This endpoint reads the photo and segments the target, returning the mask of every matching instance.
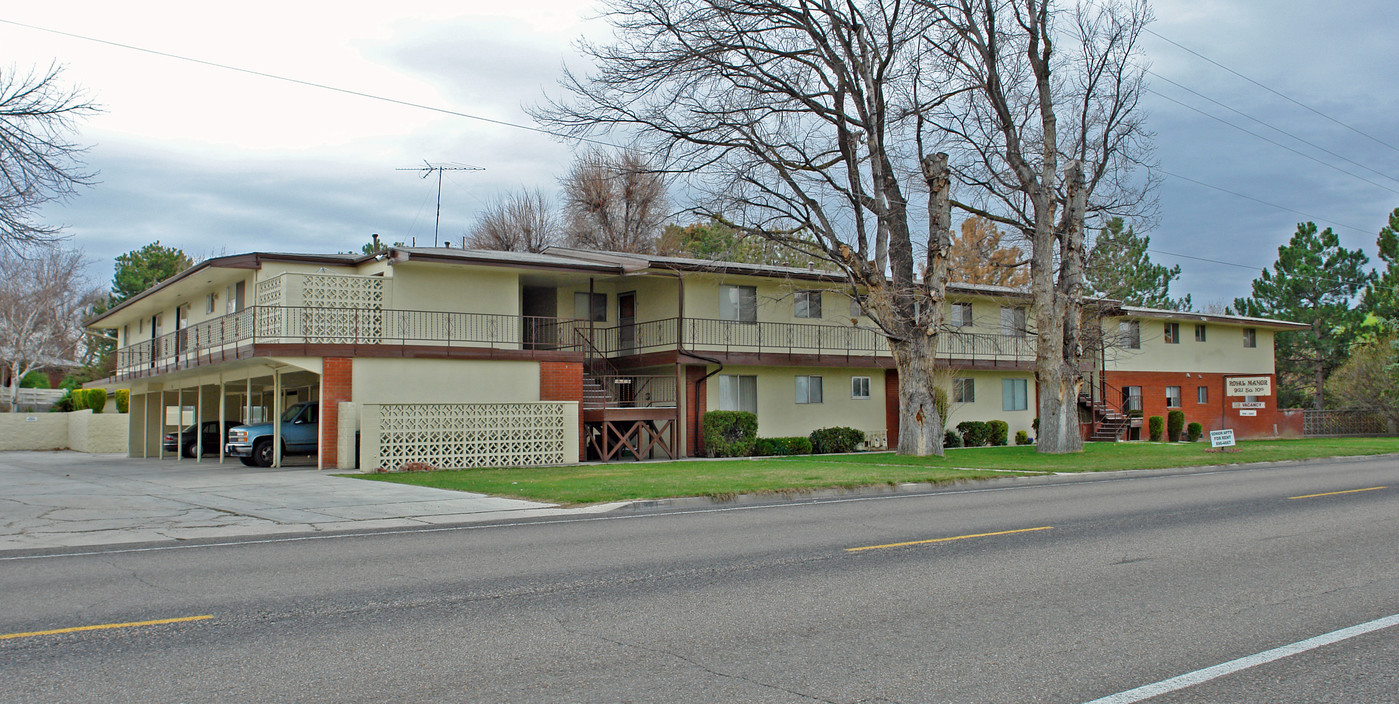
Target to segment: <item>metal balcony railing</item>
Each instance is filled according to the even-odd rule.
[[[311,344],[410,345],[532,350],[577,350],[576,330],[587,322],[546,317],[408,310],[271,306],[256,306],[206,321],[164,335],[123,347],[117,351],[116,378],[125,378],[237,358],[240,350],[255,344]]]

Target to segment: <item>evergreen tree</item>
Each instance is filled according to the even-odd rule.
[[[1088,255],[1085,276],[1086,283],[1097,295],[1131,305],[1170,310],[1189,310],[1191,306],[1190,294],[1176,300],[1170,297],[1170,285],[1182,273],[1179,266],[1169,267],[1152,263],[1148,250],[1150,237],[1136,235],[1133,228],[1125,228],[1123,218],[1113,218],[1100,231]]]
[[[1311,325],[1311,330],[1278,332],[1275,338],[1275,354],[1278,374],[1279,404],[1287,406],[1304,404],[1309,394],[1313,408],[1323,409],[1325,381],[1328,375],[1344,362],[1366,316],[1365,310],[1351,304],[1374,275],[1364,269],[1369,259],[1362,251],[1344,249],[1330,227],[1319,233],[1315,223],[1301,223],[1288,244],[1278,248],[1278,257],[1272,270],[1266,269],[1253,281],[1251,298],[1236,298],[1233,308],[1241,315],[1276,318]]]
[[[132,297],[190,267],[193,262],[187,255],[177,248],[163,246],[157,241],[140,248],[116,257],[115,272],[112,287],[110,305],[116,305]]]
[[[808,253],[794,248],[792,244],[780,243],[754,236],[747,236],[718,218],[712,218],[709,222],[686,225],[670,224],[665,227],[656,245],[656,252],[662,255],[717,261],[796,267],[807,267],[825,270],[832,268],[830,263]],[[800,241],[799,236],[792,236],[792,242]],[[814,242],[810,250],[816,250]]]
[[[1388,320],[1391,325],[1399,325],[1399,208],[1389,214],[1388,225],[1381,229],[1377,238],[1378,258],[1385,264],[1384,268],[1378,271],[1376,279],[1370,282],[1366,289],[1364,297],[1364,308],[1369,312],[1381,318]]]
[[[1001,240],[1003,235],[993,222],[978,216],[973,216],[962,223],[960,235],[953,238],[948,260],[948,276],[950,282],[1004,286],[1014,288],[1023,288],[1029,284],[1028,261],[1024,252],[1012,246],[1002,245]]]

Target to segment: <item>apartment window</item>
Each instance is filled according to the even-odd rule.
[[[975,400],[975,387],[973,378],[954,378],[953,383],[953,398],[954,402],[963,403],[973,403]]]
[[[1202,404],[1208,403],[1208,386],[1197,386],[1197,403]]]
[[[972,305],[969,303],[952,303],[950,311],[951,315],[950,325],[956,327],[971,327],[973,323]]]
[[[1166,344],[1178,344],[1180,341],[1180,334],[1179,323],[1172,323],[1164,323],[1164,340]]]
[[[1168,408],[1177,408],[1181,407],[1181,386],[1168,386],[1166,389],[1166,404]]]
[[[1015,337],[1026,337],[1026,309],[1022,307],[1003,307],[1000,309],[1001,329],[1001,335]]]
[[[796,291],[794,298],[794,317],[799,318],[820,319],[822,315],[821,291]]]
[[[721,320],[734,321],[746,323],[756,323],[756,288],[752,286],[743,286],[721,285],[719,289],[720,299],[719,311]]]
[[[1198,342],[1206,342],[1206,325],[1198,324],[1195,327],[1195,340]]]
[[[1023,411],[1028,409],[1028,384],[1026,379],[1002,379],[1003,411]]]
[[[823,402],[822,385],[822,376],[797,375],[795,379],[795,402],[799,404],[818,404]]]
[[[208,293],[206,301],[206,314],[212,314],[215,312],[216,294],[214,293]]]
[[[1125,411],[1142,411],[1142,387],[1138,386],[1125,386],[1122,390]]]
[[[607,295],[603,293],[593,293],[591,300],[591,310],[589,304],[589,294],[585,292],[574,292],[574,317],[581,319],[589,319],[593,322],[607,322]]]
[[[1254,348],[1257,346],[1256,333],[1256,329],[1252,328],[1243,328],[1243,346],[1246,348]]]
[[[864,376],[857,376],[852,377],[851,390],[852,399],[859,400],[866,400],[870,398],[870,377]]]
[[[1122,346],[1129,349],[1140,349],[1141,345],[1140,329],[1140,325],[1139,321],[1121,321],[1119,324],[1119,334]]]
[[[226,290],[226,302],[225,307],[226,313],[231,314],[244,310],[243,302],[245,287],[245,283],[240,281],[233,285],[228,286]]]
[[[756,375],[720,375],[718,379],[719,383],[719,410],[730,411],[743,411],[757,413],[756,398]]]

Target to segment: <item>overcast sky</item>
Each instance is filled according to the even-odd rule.
[[[428,161],[484,167],[484,172],[448,172],[443,183],[441,232],[456,243],[491,197],[527,186],[553,191],[572,158],[571,147],[535,132],[258,77],[9,24],[14,22],[520,124],[533,124],[521,108],[555,88],[561,64],[580,65],[569,43],[583,33],[602,35],[591,0],[322,3],[252,0],[232,5],[218,3],[72,1],[12,4],[0,12],[0,66],[66,65],[65,80],[83,87],[106,111],[82,123],[78,140],[91,146],[88,164],[100,172],[99,185],[45,211],[45,219],[62,224],[94,261],[94,277],[109,280],[112,257],[158,239],[198,257],[249,251],[350,251],[378,232],[387,239],[432,243],[437,182],[402,170]],[[1248,284],[1304,219],[1335,228],[1344,244],[1374,255],[1376,234],[1399,201],[1399,98],[1393,78],[1393,36],[1399,5],[1391,0],[1353,0],[1343,3],[1260,0],[1158,0],[1153,31],[1320,112],[1312,112],[1152,35],[1145,44],[1153,72],[1146,107],[1164,177],[1159,218],[1150,232],[1156,261],[1184,269],[1173,294],[1192,293],[1197,306],[1248,294]],[[1183,102],[1313,157],[1306,158],[1170,101]],[[1196,96],[1171,81],[1317,145],[1307,145]],[[1254,270],[1174,257],[1169,252],[1253,266]]]

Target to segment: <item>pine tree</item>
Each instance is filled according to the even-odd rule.
[[[1152,263],[1148,252],[1150,237],[1136,235],[1133,228],[1125,228],[1122,218],[1113,218],[1099,233],[1088,255],[1085,277],[1087,284],[1097,295],[1131,305],[1171,310],[1190,310],[1191,300],[1189,294],[1176,300],[1170,297],[1170,285],[1181,273],[1180,266],[1168,267]]]
[[[952,245],[948,258],[949,281],[953,282],[1022,288],[1029,284],[1028,262],[1024,252],[1012,246],[1001,245],[1002,234],[990,220],[974,215],[962,223],[960,235],[953,238]]]
[[[1390,325],[1399,325],[1399,208],[1389,214],[1388,225],[1380,230],[1377,239],[1378,257],[1386,266],[1377,272],[1377,278],[1367,286],[1364,297],[1364,309],[1378,317],[1390,321]]]
[[[1369,259],[1360,249],[1349,250],[1342,247],[1336,234],[1329,228],[1319,232],[1315,223],[1301,223],[1288,244],[1278,248],[1278,257],[1273,268],[1263,270],[1260,277],[1253,281],[1251,298],[1236,298],[1233,308],[1242,315],[1275,318],[1311,325],[1311,330],[1278,332],[1275,341],[1280,405],[1301,405],[1310,394],[1312,406],[1318,409],[1325,407],[1324,389],[1327,376],[1344,362],[1366,316],[1365,310],[1351,304],[1374,276],[1364,268]]]

